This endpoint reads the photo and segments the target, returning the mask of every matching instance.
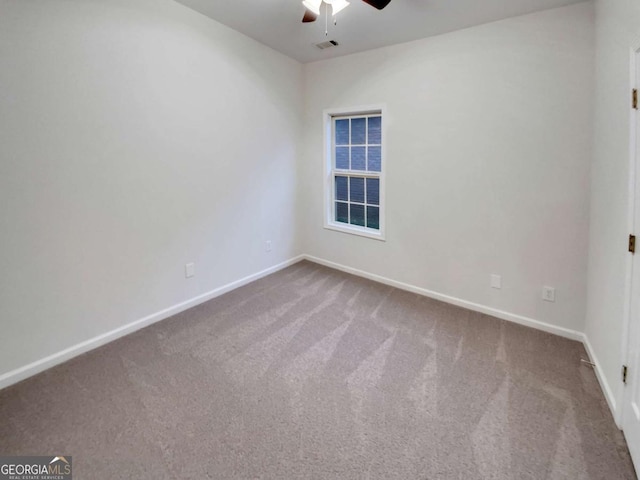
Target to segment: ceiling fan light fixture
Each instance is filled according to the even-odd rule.
[[[303,0],[302,3],[305,7],[307,9],[317,15],[321,14],[320,13],[320,9],[322,2],[322,0]]]
[[[332,8],[332,15],[334,16],[336,15],[345,8],[350,5],[350,2],[346,0],[332,0],[331,4]]]
[[[305,11],[302,22],[307,23],[315,22],[320,15],[321,8],[324,4],[325,10],[325,35],[328,35],[328,26],[329,16],[328,9],[330,5],[332,9],[333,24],[337,24],[336,18],[337,14],[351,4],[348,0],[302,0],[302,3],[305,8]],[[363,0],[363,1],[379,10],[384,9],[392,0]]]

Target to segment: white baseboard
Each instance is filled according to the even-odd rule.
[[[621,428],[621,421],[617,406],[616,398],[605,376],[600,363],[596,356],[587,336],[581,332],[553,325],[537,320],[457,298],[391,279],[309,255],[303,255],[304,259],[315,263],[404,290],[489,315],[512,322],[581,342],[584,346],[594,366],[595,373],[603,393],[617,425]]]
[[[302,255],[306,260],[338,270],[404,290],[465,308],[519,324],[581,342],[584,346],[591,361],[594,365],[595,373],[603,393],[616,423],[620,429],[620,417],[617,407],[616,397],[606,379],[599,361],[596,356],[587,336],[581,332],[553,325],[537,320],[457,298],[398,281],[326,260],[309,255]]]
[[[616,399],[604,375],[600,364],[586,335],[580,332],[556,326],[537,320],[503,311],[401,282],[309,255],[301,255],[208,292],[93,338],[0,376],[0,390],[89,351],[172,316],[292,265],[302,260],[306,260],[394,287],[509,321],[582,342],[591,360],[595,364],[594,368],[602,390],[617,423]]]
[[[600,363],[590,342],[586,334],[583,334],[583,338],[582,340],[590,360],[594,365],[594,370],[599,383],[617,426],[621,428],[620,416],[617,407],[618,404],[615,396],[605,376]]]
[[[538,320],[507,312],[440,293],[398,281],[326,260],[309,255],[303,255],[303,259],[322,265],[391,286],[400,289],[428,297],[505,320],[540,330],[574,340],[583,341],[584,333],[550,324]]]
[[[0,376],[0,390],[96,348],[148,326],[158,322],[245,285],[259,279],[283,269],[304,259],[303,254],[291,259],[208,292],[113,330],[66,349],[4,374]]]

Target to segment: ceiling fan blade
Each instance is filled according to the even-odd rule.
[[[308,9],[306,9],[302,21],[304,23],[308,23],[316,21],[318,17],[318,15]]]
[[[380,10],[384,9],[390,2],[392,0],[362,0],[366,3]]]

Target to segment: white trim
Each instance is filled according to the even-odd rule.
[[[351,225],[334,222],[327,222],[324,227],[326,229],[344,233],[347,233],[356,235],[381,241],[385,241],[385,237],[379,232],[374,231],[371,229],[367,229],[362,227]]]
[[[636,193],[640,158],[637,158],[637,112],[630,108],[629,157],[628,202],[628,232],[638,235],[638,227],[635,223],[637,197]],[[629,365],[632,361],[631,349],[629,347],[631,325],[633,285],[633,255],[628,255],[625,274],[625,295],[623,309],[623,317],[621,345],[621,365]],[[630,90],[640,87],[640,79],[636,79],[638,66],[637,59],[640,54],[640,41],[637,46],[630,49]],[[616,398],[621,406],[626,400],[625,385],[620,382],[617,389]],[[616,423],[621,428],[623,423],[624,406],[620,407],[614,415]]]
[[[365,278],[400,289],[428,297],[471,310],[489,315],[518,324],[530,327],[577,341],[583,341],[584,337],[583,333],[530,318],[500,310],[437,292],[429,290],[374,274],[309,255],[303,255],[303,258],[312,262],[361,277]]]
[[[604,375],[600,364],[586,335],[580,332],[552,325],[541,321],[499,310],[493,308],[415,286],[309,255],[303,254],[259,272],[248,276],[186,301],[76,345],[0,376],[0,390],[80,355],[193,307],[304,260],[309,261],[384,284],[492,316],[582,342],[591,360],[595,365],[595,371],[604,395],[615,418],[617,418],[616,399]]]
[[[195,306],[222,295],[294,264],[302,260],[305,256],[301,255],[291,259],[208,292],[118,328],[73,346],[49,356],[4,374],[0,376],[0,390],[30,377],[80,355],[148,326],[168,318]]]
[[[385,198],[386,186],[387,138],[386,127],[387,108],[385,104],[377,104],[344,108],[331,108],[323,110],[323,168],[324,228],[330,230],[364,237],[382,241],[386,240],[386,202]],[[382,116],[381,133],[381,172],[359,172],[338,170],[334,168],[333,150],[334,142],[333,120],[342,116],[371,116],[378,115]],[[341,172],[349,176],[380,178],[379,207],[379,229],[375,230],[336,222],[333,214],[335,193],[333,175]]]
[[[482,313],[515,323],[581,342],[594,366],[595,374],[616,423],[619,428],[620,409],[616,408],[619,404],[608,382],[601,365],[589,340],[585,333],[549,324],[542,321],[500,310],[412,285],[361,270],[309,255],[304,254],[303,259],[325,266],[397,288]]]
[[[620,412],[617,408],[618,403],[612,389],[608,383],[598,359],[586,334],[578,331],[557,326],[538,320],[504,311],[419,287],[391,279],[309,255],[304,254],[303,259],[364,278],[404,290],[492,316],[515,323],[581,342],[584,346],[588,356],[594,365],[595,374],[616,423],[620,427]]]
[[[617,408],[618,403],[617,398],[606,379],[600,363],[590,342],[586,334],[583,334],[582,342],[588,355],[590,360],[594,365],[594,372],[599,383],[612,414],[616,424],[620,429],[621,425],[619,421],[621,410]]]

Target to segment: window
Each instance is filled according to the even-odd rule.
[[[383,122],[382,108],[377,109],[343,112],[336,111],[324,112],[327,124],[325,143],[327,147],[326,161],[327,183],[325,191],[325,227],[331,229],[383,240],[384,236],[383,172],[384,168],[383,149]]]

